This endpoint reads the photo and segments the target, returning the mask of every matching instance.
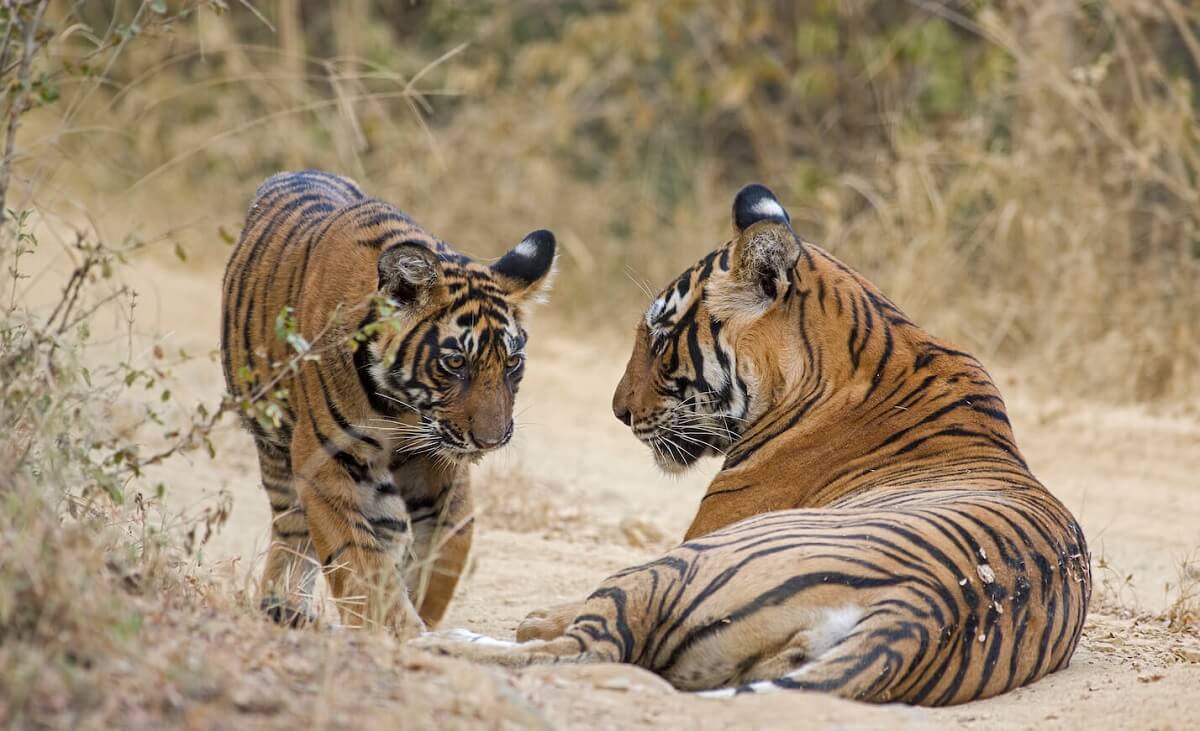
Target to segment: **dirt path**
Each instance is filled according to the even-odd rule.
[[[1072,667],[1030,687],[991,700],[943,710],[867,706],[799,693],[712,702],[673,692],[654,676],[629,668],[603,667],[538,669],[512,675],[431,659],[430,673],[466,673],[533,714],[516,725],[540,716],[554,725],[578,728],[676,726],[699,727],[794,725],[799,718],[842,727],[962,726],[996,728],[1048,727],[1193,728],[1200,705],[1200,639],[1168,631],[1154,618],[1176,595],[1182,567],[1200,545],[1200,422],[1084,403],[1036,400],[1012,376],[1000,375],[1019,442],[1035,472],[1080,518],[1091,543],[1106,601],[1097,603]],[[589,342],[544,318],[533,323],[528,373],[519,400],[519,429],[513,446],[487,460],[476,470],[475,487],[482,507],[471,569],[445,623],[507,636],[529,609],[582,596],[608,573],[653,556],[681,535],[716,464],[708,464],[682,479],[667,478],[653,467],[649,453],[610,414],[609,401],[629,344],[608,338]],[[196,455],[163,468],[173,509],[196,509],[224,489],[234,496],[232,519],[206,549],[205,561],[226,571],[233,564],[243,584],[267,541],[268,504],[256,484],[254,455],[245,435],[230,427],[217,434],[218,462]],[[203,353],[216,348],[219,270],[185,274],[144,262],[133,278],[144,281],[141,331],[165,333],[170,344]],[[179,371],[190,385],[184,397],[215,399],[222,387],[216,363],[198,363]]]

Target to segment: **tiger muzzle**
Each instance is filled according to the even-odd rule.
[[[513,397],[512,390],[502,383],[491,386],[480,384],[474,385],[464,406],[465,431],[472,446],[481,450],[495,449],[507,443],[511,438],[513,431],[512,411]]]

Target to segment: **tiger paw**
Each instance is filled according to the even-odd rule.
[[[423,632],[407,642],[408,646],[445,656],[470,657],[476,654],[483,648],[490,650],[504,650],[515,647],[517,643],[501,640],[460,628]]]
[[[294,628],[298,628],[317,623],[317,618],[308,609],[305,604],[299,604],[275,597],[269,596],[263,598],[260,603],[260,609],[274,622],[283,626]]]
[[[409,641],[428,633],[425,624],[413,609],[409,606],[399,606],[394,609],[392,615],[385,623],[400,641]]]
[[[533,640],[552,640],[562,635],[577,615],[582,607],[580,603],[572,602],[530,612],[518,626],[516,633],[517,642],[525,642]]]

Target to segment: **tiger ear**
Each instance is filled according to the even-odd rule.
[[[554,272],[556,241],[553,233],[547,230],[538,230],[528,234],[525,238],[490,267],[510,296],[519,301],[530,299],[537,301],[543,301],[548,292]]]
[[[790,226],[790,216],[772,192],[762,184],[750,184],[740,190],[733,204],[733,221],[738,233],[730,266],[733,277],[754,296],[758,307],[765,307],[785,291],[790,281],[790,273],[800,255],[799,239]]]
[[[740,234],[759,221],[768,220],[790,226],[790,216],[770,189],[763,185],[755,183],[744,186],[736,195],[733,207],[733,217],[735,227]]]
[[[440,283],[442,276],[442,267],[435,253],[425,246],[412,242],[403,242],[386,249],[380,254],[377,264],[379,291],[399,304],[404,305],[422,304],[427,301],[432,290]]]

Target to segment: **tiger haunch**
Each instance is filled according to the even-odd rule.
[[[628,661],[659,673],[680,688],[722,695],[794,688],[826,691],[858,700],[943,705],[990,697],[1066,667],[1079,639],[1091,593],[1090,558],[1081,528],[1066,508],[1037,481],[1019,452],[999,392],[979,361],[924,332],[862,276],[793,232],[786,210],[764,186],[745,187],[734,202],[735,239],[709,254],[662,291],[639,324],[634,349],[613,401],[614,414],[650,448],[664,469],[683,469],[705,456],[722,456],[723,468],[708,487],[683,544],[656,561],[617,573],[581,604],[533,614],[517,634],[527,641],[512,648],[425,638],[427,647],[507,664],[574,661]]]
[[[384,625],[406,635],[440,619],[453,592],[472,540],[472,505],[468,482],[469,463],[512,438],[512,405],[523,373],[526,333],[522,325],[524,306],[544,295],[553,266],[556,244],[551,233],[536,230],[490,267],[459,254],[388,203],[366,196],[353,180],[313,170],[275,175],[260,185],[224,275],[222,309],[222,360],[229,392],[239,402],[258,451],[262,478],[272,509],[272,539],[261,584],[263,608],[276,620],[293,624],[308,621],[315,574],[324,572],[346,623]]]

